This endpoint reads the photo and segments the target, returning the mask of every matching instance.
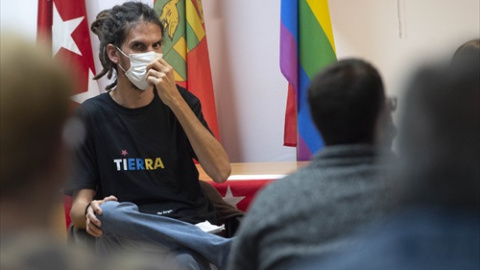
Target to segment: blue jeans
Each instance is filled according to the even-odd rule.
[[[227,259],[230,249],[232,239],[229,239],[205,232],[196,226],[179,220],[167,217],[142,213],[138,211],[138,207],[133,203],[108,201],[100,205],[104,214],[97,216],[102,224],[101,228],[103,232],[102,237],[97,238],[96,245],[98,251],[104,253],[120,247],[128,246],[132,247],[145,244],[164,248],[177,255],[178,260],[182,265],[189,266],[189,269],[209,269],[209,263],[221,269],[225,268]]]

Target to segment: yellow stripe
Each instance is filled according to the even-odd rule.
[[[330,17],[329,12],[328,4],[328,0],[306,0],[317,20],[320,24],[330,43],[336,55],[336,52],[333,34]]]
[[[185,62],[186,60],[186,58],[187,50],[185,38],[183,36],[176,42],[173,47],[176,52],[182,57]]]
[[[184,82],[185,80],[180,74],[175,71],[177,70],[174,70],[174,75],[175,81],[180,82]]]
[[[194,6],[192,2],[192,0],[186,0],[186,15],[187,21],[195,33],[199,41],[203,39],[205,35],[205,31],[202,24],[202,21]]]

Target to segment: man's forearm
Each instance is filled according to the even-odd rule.
[[[70,215],[71,221],[73,225],[77,228],[82,229],[86,229],[85,209],[89,203],[93,200],[93,196],[94,192],[93,190],[88,190],[84,189],[86,190],[81,190],[75,193],[73,197],[72,208],[71,206]]]
[[[196,116],[185,101],[181,98],[174,106],[170,106],[183,128],[195,152],[200,163],[207,174],[216,182],[220,183],[226,181],[231,172],[231,168],[228,156],[222,145],[218,141],[203,125]]]

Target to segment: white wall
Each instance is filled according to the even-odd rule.
[[[449,58],[458,46],[468,40],[480,37],[480,0],[364,0],[360,1],[340,0],[329,0],[330,10],[333,30],[337,47],[337,55],[339,59],[347,57],[361,57],[367,59],[378,68],[383,77],[387,95],[399,97],[400,106],[402,101],[402,92],[412,73],[420,65],[443,58]],[[398,122],[399,109],[394,115],[394,121]]]
[[[403,83],[410,73],[419,65],[442,56],[447,57],[451,56],[456,48],[464,42],[471,39],[480,37],[480,0],[365,0],[359,1],[335,0],[330,2],[331,17],[337,48],[337,54],[338,58],[358,56],[368,59],[378,68],[383,75],[387,90],[392,95],[399,95]]]
[[[7,30],[15,32],[19,34],[32,41],[35,41],[36,36],[37,12],[37,8],[38,4],[37,0],[23,0],[17,1],[13,0],[0,0],[0,22],[1,32]]]
[[[296,159],[295,148],[283,146],[283,133],[285,109],[287,92],[287,83],[280,71],[279,64],[280,6],[280,0],[244,0],[240,1],[230,0],[204,0],[203,2],[213,80],[217,105],[220,135],[232,161],[283,161]]]
[[[279,69],[279,46],[280,0],[203,0],[220,131],[222,141],[233,162],[284,161],[295,160],[295,148],[283,147],[283,126],[287,84]],[[480,37],[480,0],[330,0],[330,10],[338,58],[353,57],[363,57],[378,67],[383,76],[389,94],[398,96],[406,76],[417,65],[439,55],[450,55],[463,41]],[[0,0],[1,29],[13,29],[33,40],[35,39],[37,0]],[[122,0],[87,0],[87,10],[106,8]],[[89,21],[93,21],[93,16],[89,16]]]

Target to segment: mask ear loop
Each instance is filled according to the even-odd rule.
[[[125,57],[130,58],[127,54],[124,53],[121,49],[116,46],[115,46],[117,50],[121,52]]]
[[[130,57],[124,53],[121,49],[116,46],[115,46],[118,51],[120,52],[126,57],[130,59]],[[119,64],[116,65],[118,66],[126,73],[127,71]]]

